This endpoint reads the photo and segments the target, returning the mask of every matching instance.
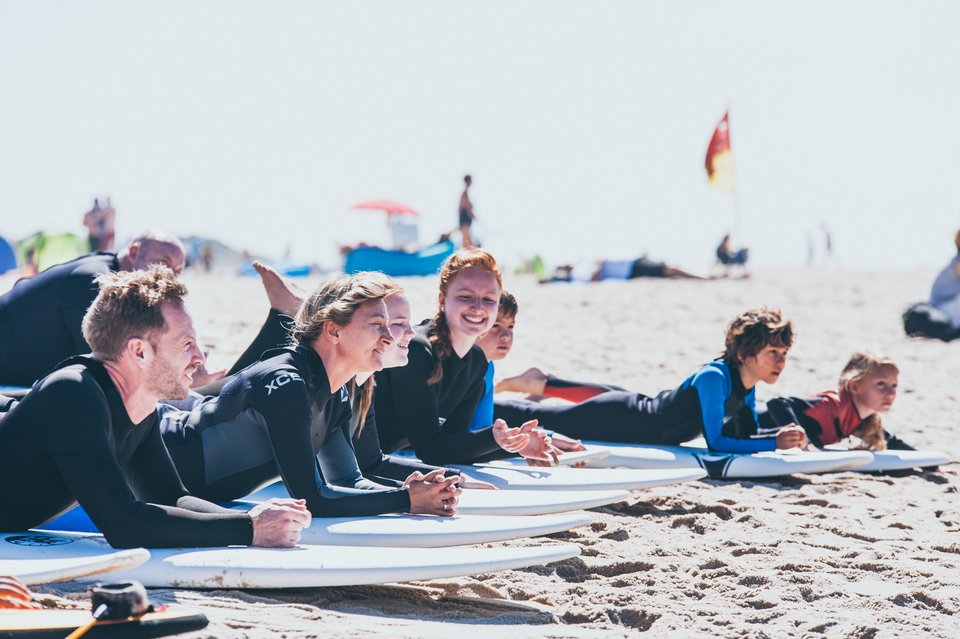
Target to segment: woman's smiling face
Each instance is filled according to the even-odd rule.
[[[386,298],[385,302],[387,310],[389,327],[394,339],[393,343],[386,349],[383,360],[383,368],[404,367],[408,363],[409,345],[415,334],[411,325],[411,313],[409,301],[403,293],[396,293]]]
[[[452,337],[475,340],[488,331],[496,320],[498,311],[500,291],[495,274],[485,270],[473,268],[464,271],[456,276],[450,283],[446,292],[440,294],[440,303]]]

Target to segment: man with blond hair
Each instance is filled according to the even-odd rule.
[[[0,483],[0,531],[24,530],[41,525],[80,502],[110,544],[116,547],[172,547],[246,545],[285,547],[295,545],[310,516],[301,500],[282,500],[257,506],[248,513],[231,511],[187,494],[162,442],[158,426],[157,400],[185,398],[194,373],[203,362],[190,316],[182,302],[187,290],[168,267],[154,266],[148,270],[105,274],[97,278],[100,290],[82,321],[83,335],[93,355],[72,357],[34,385],[21,401],[0,397],[0,464],[8,480]]]

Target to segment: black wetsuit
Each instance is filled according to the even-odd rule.
[[[440,465],[473,462],[507,454],[494,440],[491,427],[470,432],[470,423],[484,390],[484,378],[488,361],[476,345],[462,358],[453,353],[442,361],[443,377],[437,384],[428,384],[436,361],[428,335],[433,324],[425,323],[415,328],[416,335],[409,345],[409,361],[405,367],[387,369],[377,372],[374,400],[381,446],[388,454],[410,444],[424,463]]]
[[[676,389],[664,391],[653,397],[621,390],[606,391],[576,404],[554,404],[494,398],[494,417],[515,426],[532,419],[538,419],[541,427],[559,432],[570,437],[603,441],[663,445],[679,444],[703,434],[711,451],[751,453],[775,448],[775,439],[763,436],[758,427],[755,411],[755,392],[744,388],[739,374],[722,361],[716,360],[705,365]]]
[[[97,276],[119,269],[118,257],[112,253],[99,253],[82,257],[47,269],[35,277],[18,281],[10,291],[0,297],[0,385],[29,386],[68,357],[91,352],[81,332],[82,317],[100,290],[94,280]]]
[[[701,409],[696,389],[688,388],[665,391],[652,397],[629,391],[606,391],[580,403],[551,404],[518,399],[494,399],[494,418],[503,420],[510,426],[518,426],[527,421],[537,418],[540,426],[574,438],[612,442],[641,443],[660,445],[675,445],[702,435]]]
[[[266,353],[267,357],[229,378],[218,397],[196,397],[188,404],[161,406],[161,432],[186,486],[194,493],[217,502],[240,498],[281,476],[291,496],[304,499],[313,516],[356,516],[410,511],[409,492],[405,489],[383,490],[366,482],[360,473],[349,440],[351,408],[345,389],[331,390],[323,362],[313,349],[301,346]],[[328,485],[334,481],[349,483],[349,488]],[[331,478],[325,482],[324,472]]]
[[[188,494],[183,486],[160,437],[156,411],[137,424],[132,423],[118,391],[103,365],[89,357],[78,357],[64,362],[64,366],[37,383],[21,402],[0,400],[8,410],[0,416],[0,463],[5,479],[0,484],[0,531],[18,531],[36,527],[80,503],[110,544],[116,547],[189,547],[251,544],[253,531],[252,520],[246,513],[227,510]]]
[[[384,454],[380,444],[375,412],[375,406],[371,405],[361,430],[359,422],[359,416],[354,405],[354,412],[351,418],[349,434],[360,470],[367,479],[385,485],[395,485],[400,484],[412,473],[416,471],[426,474],[439,468],[411,459]],[[459,470],[447,469],[444,476],[459,475]]]

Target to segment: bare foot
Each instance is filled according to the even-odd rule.
[[[303,299],[302,292],[294,285],[283,279],[275,269],[255,260],[252,265],[261,278],[271,308],[291,317],[295,315]]]
[[[545,389],[547,377],[539,368],[531,368],[520,375],[514,377],[506,378],[496,383],[495,388],[495,392],[509,391],[525,393],[537,395],[542,395]]]

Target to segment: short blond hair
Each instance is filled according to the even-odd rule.
[[[161,306],[166,303],[182,306],[184,297],[188,294],[186,286],[176,278],[172,270],[166,266],[155,265],[146,270],[102,274],[95,280],[101,290],[87,311],[82,322],[82,332],[95,357],[103,361],[118,361],[130,339],[143,338],[153,343],[158,335],[164,332],[166,325]]]

